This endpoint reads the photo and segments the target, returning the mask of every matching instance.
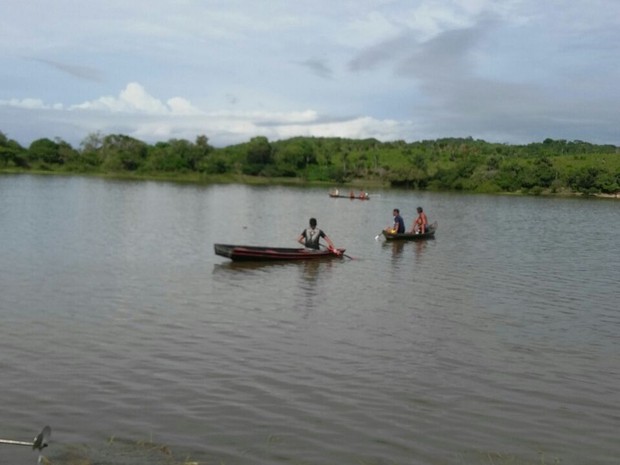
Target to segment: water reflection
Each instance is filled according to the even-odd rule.
[[[417,264],[422,264],[425,253],[428,251],[429,246],[429,242],[434,239],[428,239],[430,240],[418,241],[387,241],[382,243],[382,248],[391,252],[391,261],[392,265],[398,265],[396,269],[400,269],[400,265],[404,264],[411,260]],[[412,253],[414,257],[410,257]]]
[[[416,241],[412,244],[414,244],[414,260],[415,262],[419,262],[428,246],[428,241]],[[428,239],[431,240],[435,240],[433,239]]]
[[[229,261],[213,265],[213,274],[218,276],[216,281],[228,286],[233,278],[237,290],[250,291],[255,290],[254,303],[258,300],[268,301],[281,307],[288,307],[291,301],[286,298],[287,290],[291,292],[295,308],[301,308],[308,311],[323,302],[328,291],[325,285],[331,278],[334,267],[338,264],[339,260],[308,260],[304,261],[277,261],[239,262]],[[266,292],[261,283],[270,276],[277,276],[279,292]]]
[[[319,268],[321,264],[319,261],[305,261],[300,269],[302,270],[302,278],[306,283],[310,283],[315,286],[319,273]]]
[[[327,282],[331,277],[335,264],[333,260],[311,260],[299,265],[299,288],[302,292],[299,295],[299,301],[297,307],[302,308],[307,311],[317,308],[324,299],[328,290],[323,284]]]
[[[391,245],[391,249],[392,261],[395,262],[399,261],[401,258],[403,250],[404,250],[405,242],[401,241],[392,241],[390,245]]]
[[[265,261],[249,261],[245,262],[231,261],[225,261],[225,262],[213,264],[213,273],[221,272],[230,273],[249,272],[263,268],[270,267],[276,267],[289,266],[291,262]]]
[[[321,264],[329,267],[333,264],[333,260],[311,260],[289,261],[269,261],[227,261],[220,263],[213,264],[213,273],[237,273],[250,272],[270,268],[274,269],[290,267],[291,268],[297,268],[303,271],[303,277],[307,280],[316,280]]]

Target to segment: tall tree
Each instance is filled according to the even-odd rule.
[[[272,162],[272,148],[267,138],[263,136],[259,136],[252,138],[247,146],[247,151],[246,160],[248,164],[257,165],[265,165]]]

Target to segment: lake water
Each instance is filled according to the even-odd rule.
[[[620,462],[620,202],[608,200],[444,194],[394,190],[371,191],[371,201],[328,198],[327,188],[258,187],[231,185],[204,186],[67,177],[7,176],[0,176],[0,438],[28,441],[47,423],[52,427],[52,441],[44,454],[55,464],[397,464],[614,464]],[[235,264],[213,253],[214,242],[291,247],[311,216],[353,259],[281,264]],[[388,244],[374,237],[392,221],[391,210],[398,207],[409,225],[419,204],[439,226],[435,241]],[[0,464],[36,463],[37,455],[28,448],[0,444]]]

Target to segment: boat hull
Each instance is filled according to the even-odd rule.
[[[214,244],[214,250],[216,254],[230,259],[234,261],[290,261],[311,260],[342,257],[345,249],[338,249],[339,255],[327,249],[316,250],[304,248],[291,248],[271,247],[224,244]]]
[[[329,193],[329,196],[332,198],[345,198],[353,200],[369,200],[370,198],[371,197],[367,195],[363,197],[361,196],[356,196],[342,195]]]
[[[384,230],[382,233],[387,241],[418,241],[423,240],[434,239],[435,233],[437,229],[437,225],[435,222],[433,225],[429,226],[429,230],[425,233],[421,234],[411,233],[407,233],[395,234],[389,233]]]

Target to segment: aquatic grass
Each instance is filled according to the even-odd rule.
[[[484,451],[474,451],[458,454],[456,458],[459,462],[445,462],[446,465],[457,463],[471,465],[560,465],[562,461],[559,457],[549,457],[544,451],[538,450],[537,452],[538,458],[526,458],[513,454],[506,454],[498,452]],[[444,462],[437,462],[443,465]]]
[[[104,447],[100,448],[81,445],[68,446],[62,451],[48,457],[41,457],[40,463],[44,465],[172,465],[227,465],[227,461],[223,460],[216,461],[199,461],[188,455],[182,459],[175,458],[171,448],[167,445],[155,442],[152,437],[146,440],[133,440],[121,439],[111,436],[106,442]],[[559,457],[550,455],[542,450],[536,451],[536,457],[527,458],[511,453],[504,453],[493,451],[472,450],[456,454],[452,458],[440,459],[433,459],[427,463],[435,465],[561,465],[562,461]],[[380,457],[366,458],[358,456],[353,463],[360,465],[410,465]],[[297,458],[280,456],[275,463],[309,464],[303,457]],[[275,435],[268,435],[267,440],[268,445],[273,445],[282,441],[282,437]]]
[[[105,443],[103,447],[80,445],[67,446],[60,451],[42,458],[40,463],[47,465],[206,465],[206,462],[200,462],[194,459],[189,455],[182,459],[176,458],[168,445],[155,442],[152,437],[146,440],[135,440],[121,439],[112,435]],[[222,461],[220,465],[225,465]]]

